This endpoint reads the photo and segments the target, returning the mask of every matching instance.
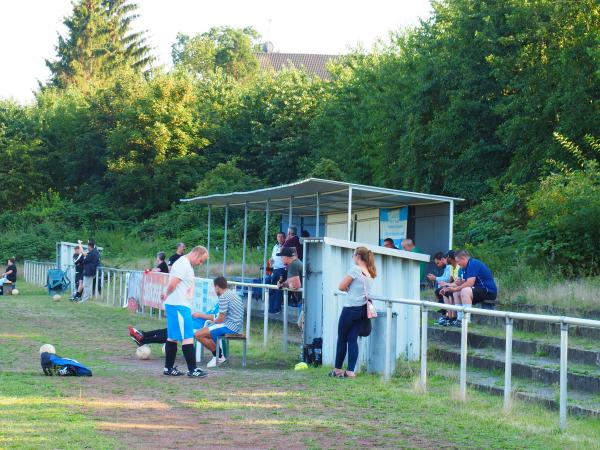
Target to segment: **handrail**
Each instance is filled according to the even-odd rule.
[[[392,367],[391,348],[392,304],[400,304],[420,307],[421,313],[421,356],[420,385],[425,392],[427,377],[427,356],[428,342],[427,338],[428,310],[432,308],[441,308],[454,311],[462,311],[464,315],[461,325],[461,345],[459,382],[461,400],[466,402],[467,337],[468,333],[468,326],[471,314],[506,318],[505,358],[504,409],[508,411],[511,407],[512,349],[513,320],[524,320],[539,321],[549,323],[560,324],[560,378],[559,425],[561,430],[566,430],[567,408],[567,399],[568,329],[569,325],[597,328],[600,328],[600,321],[573,317],[491,310],[420,300],[401,298],[393,298],[369,294],[370,299],[384,302],[387,310],[386,320],[384,381],[389,381]],[[333,296],[345,296],[347,292],[335,291]]]

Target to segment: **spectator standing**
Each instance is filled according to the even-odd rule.
[[[403,250],[410,252],[422,253],[422,250],[416,245],[412,239],[408,238],[402,241],[401,245]],[[420,266],[420,281],[423,281],[425,279],[426,263],[421,261]]]
[[[286,267],[281,256],[278,256],[285,242],[286,236],[282,231],[278,232],[276,237],[277,241],[272,250],[271,259],[271,266],[273,271],[271,277],[271,284],[275,285],[286,280],[287,274]],[[281,310],[283,297],[281,291],[277,290],[269,290],[269,313],[279,313]]]
[[[178,346],[178,342],[182,342],[182,351],[188,367],[187,377],[199,378],[205,377],[206,373],[197,367],[193,342],[194,338],[192,308],[195,283],[193,266],[204,263],[208,258],[208,250],[202,246],[193,247],[191,252],[178,258],[171,268],[168,284],[165,291],[160,297],[164,302],[167,321],[167,341],[165,345],[165,366],[162,374],[169,376],[180,376],[185,374],[174,366]]]
[[[358,357],[358,335],[362,324],[367,315],[366,306],[373,279],[377,276],[373,253],[365,247],[357,247],[353,255],[354,265],[349,269],[339,286],[339,290],[347,292],[338,325],[338,334],[335,363],[335,369],[328,375],[340,378],[347,377],[354,378],[356,365]],[[348,357],[347,371],[343,371],[342,366],[347,353]]]
[[[278,256],[282,257],[283,262],[286,266],[287,270],[287,279],[281,283],[278,283],[278,287],[280,288],[300,289],[302,287],[303,265],[301,261],[297,258],[294,247],[283,247],[277,255]],[[298,306],[302,301],[302,297],[301,293],[297,292],[292,294],[290,298],[290,304],[293,306]]]
[[[83,276],[84,260],[85,256],[81,240],[78,240],[78,246],[74,250],[73,258],[73,262],[75,274],[75,281],[74,279],[76,293],[71,300],[77,300],[81,297],[83,290]]]
[[[455,304],[468,306],[486,301],[494,301],[497,297],[497,287],[491,271],[482,261],[471,257],[468,251],[464,250],[459,250],[456,254],[456,260],[458,264],[464,271],[464,281],[456,286],[447,288],[448,291],[453,293]],[[463,314],[460,310],[457,316],[456,325],[460,326],[463,318]]]
[[[79,302],[85,302],[91,297],[93,289],[93,285],[97,269],[100,263],[100,255],[98,250],[95,245],[95,241],[92,239],[88,239],[88,251],[83,262],[83,294]]]
[[[296,252],[296,256],[302,261],[303,255],[303,249],[299,239],[297,235],[297,228],[294,226],[290,226],[288,229],[287,237],[284,243],[283,247],[290,247],[295,248]]]
[[[153,272],[168,273],[169,273],[169,267],[165,261],[166,256],[164,252],[158,252],[157,255],[156,261],[157,265],[156,266],[153,270]]]
[[[169,269],[170,270],[174,263],[184,254],[185,250],[185,245],[183,242],[179,242],[181,243],[178,243],[176,249],[176,253],[171,256],[168,261],[168,265]]]

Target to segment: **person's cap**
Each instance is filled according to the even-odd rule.
[[[446,253],[445,257],[448,258],[450,258],[455,259],[455,252],[454,250],[450,250]]]
[[[296,255],[295,249],[291,247],[283,247],[280,252],[275,255],[278,256],[292,257]]]

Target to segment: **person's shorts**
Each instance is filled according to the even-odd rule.
[[[219,337],[228,334],[237,334],[236,332],[230,329],[222,323],[218,323],[220,324],[213,324],[208,327],[209,330],[212,338],[216,343],[217,337]]]
[[[168,339],[176,341],[181,341],[185,339],[190,339],[194,337],[193,321],[192,317],[191,308],[180,305],[173,305],[165,304],[165,311],[167,318],[167,333]]]
[[[477,286],[472,287],[473,294],[473,298],[472,303],[475,304],[482,303],[486,301],[492,301],[496,300],[497,294],[493,292],[489,292],[484,288]]]
[[[79,284],[79,282],[83,281],[83,272],[76,272],[75,275],[75,286],[76,288]]]
[[[193,329],[196,330],[202,329],[204,327],[207,320],[208,319],[197,318],[193,318]]]

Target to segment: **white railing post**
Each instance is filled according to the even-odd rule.
[[[269,305],[270,289],[264,287],[264,297],[263,332],[263,346],[267,348],[268,342],[268,335]]]
[[[251,315],[252,293],[252,289],[249,285],[247,288],[248,292],[247,293],[247,301],[246,322],[246,341],[248,345],[250,343],[251,321]]]
[[[386,305],[386,318],[385,341],[385,355],[384,370],[384,381],[389,381],[391,377],[391,350],[392,328],[392,302],[387,300]]]
[[[470,319],[470,313],[464,311],[461,329],[461,342],[460,365],[460,398],[462,402],[466,401],[466,382],[467,360],[467,349],[468,327],[468,323]]]
[[[427,363],[428,341],[428,309],[426,306],[422,306],[421,311],[421,364],[420,385],[424,392],[426,390],[427,382]]]
[[[284,302],[283,307],[283,351],[287,353],[288,349],[288,298],[289,292],[286,288],[283,293],[283,298]]]
[[[99,289],[100,277],[100,268],[97,268],[96,270],[95,285],[94,294],[94,298],[97,302]]]
[[[559,415],[559,425],[562,432],[566,429],[567,421],[567,390],[568,376],[567,372],[568,352],[568,324],[561,322],[560,329],[560,392]]]
[[[513,325],[513,319],[509,317],[506,317],[505,357],[505,369],[504,392],[504,410],[509,411],[511,407],[511,397],[512,385],[511,387],[512,379],[512,347]]]

